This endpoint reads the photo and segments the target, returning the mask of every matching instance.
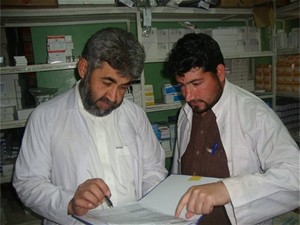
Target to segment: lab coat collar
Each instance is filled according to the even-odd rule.
[[[225,108],[224,106],[228,104],[229,104],[230,88],[231,83],[226,80],[228,79],[225,79],[225,82],[222,95],[221,96],[217,103],[212,107],[212,110],[218,119],[218,116],[220,116],[220,114],[224,109]]]

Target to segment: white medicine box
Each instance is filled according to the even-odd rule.
[[[169,43],[158,43],[157,45],[158,51],[157,59],[158,57],[158,59],[162,59],[164,60],[168,57],[170,50],[170,48]]]
[[[146,43],[148,42],[144,43],[143,44],[146,54],[146,60],[157,59],[158,51],[157,43],[152,42]]]
[[[182,28],[178,29],[169,29],[169,39],[171,43],[176,42],[182,37],[186,34],[186,29]]]
[[[169,29],[158,29],[157,32],[157,39],[158,43],[165,43],[169,42]]]

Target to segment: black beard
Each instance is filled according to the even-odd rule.
[[[200,114],[201,114],[207,111],[213,107],[211,106],[209,106],[206,102],[199,100],[194,100],[197,102],[201,102],[205,104],[207,106],[203,109],[199,109],[201,108],[190,105],[193,110],[193,112]]]
[[[200,102],[204,103],[206,107],[203,109],[201,109],[197,107],[193,106],[189,103],[189,104],[193,110],[193,112],[201,114],[208,111],[208,110],[212,109],[213,106],[218,102],[222,95],[223,91],[221,84],[220,82],[217,86],[216,91],[217,93],[212,103],[210,103],[210,104],[202,100],[193,100],[190,102]]]

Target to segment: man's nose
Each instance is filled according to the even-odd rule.
[[[183,94],[185,98],[185,101],[188,102],[193,99],[193,91],[188,87],[186,87],[184,93]]]
[[[106,96],[111,102],[115,102],[117,99],[118,94],[117,89],[118,88],[113,87],[109,89],[106,95]]]

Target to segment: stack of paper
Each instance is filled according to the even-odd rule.
[[[190,221],[184,218],[186,210],[182,210],[181,218],[175,218],[174,216],[177,205],[181,197],[188,189],[190,187],[194,185],[216,182],[221,179],[215,178],[210,178],[197,176],[175,175],[173,174],[168,177],[158,185],[149,193],[139,201],[135,203],[115,207],[111,209],[99,210],[93,210],[84,216],[75,218],[88,225],[129,225],[139,224],[140,225],[169,225],[173,224],[180,225],[187,225],[196,224],[201,215],[193,217]]]

